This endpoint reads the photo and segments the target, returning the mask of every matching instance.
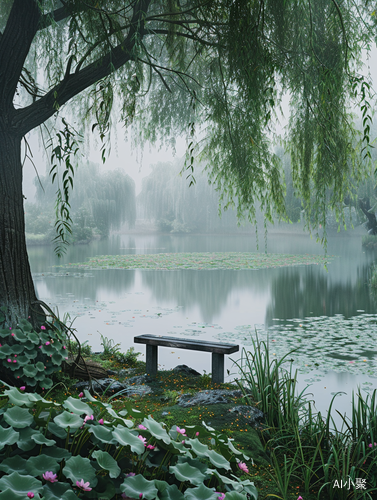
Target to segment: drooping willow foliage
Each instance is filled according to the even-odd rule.
[[[368,3],[349,0],[157,0],[6,0],[2,5],[1,23],[4,36],[11,37],[11,23],[26,28],[25,16],[32,16],[34,24],[29,30],[30,35],[18,87],[16,122],[23,134],[47,121],[52,150],[60,161],[61,203],[67,205],[73,181],[69,166],[75,152],[69,143],[72,130],[87,129],[99,134],[105,160],[112,123],[119,119],[127,127],[132,124],[133,137],[139,141],[162,141],[174,145],[175,139],[182,134],[187,138],[187,174],[195,178],[194,162],[197,157],[205,162],[208,176],[222,194],[223,203],[236,204],[239,212],[246,212],[252,220],[255,216],[255,206],[261,205],[267,219],[285,215],[283,178],[278,157],[273,154],[274,118],[284,95],[290,99],[291,109],[284,147],[291,153],[295,193],[305,202],[307,220],[314,228],[325,221],[326,207],[332,207],[340,214],[343,200],[350,187],[350,180],[362,177],[350,111],[352,98],[363,112],[364,137],[359,138],[360,149],[367,147],[370,116],[366,80],[357,73],[361,50],[370,38],[372,18]],[[61,129],[60,117],[72,122],[72,128]],[[65,141],[55,139],[53,126],[62,134]],[[61,206],[60,215],[66,214]]]

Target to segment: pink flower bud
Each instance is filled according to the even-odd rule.
[[[46,330],[46,327],[42,325],[41,328],[41,330]]]
[[[23,391],[27,388],[25,386],[21,386],[20,389],[22,391]]]
[[[98,420],[98,423],[101,425],[105,424],[104,423],[104,421],[102,418]]]

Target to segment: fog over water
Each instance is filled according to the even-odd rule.
[[[130,234],[113,235],[107,240],[69,247],[66,255],[61,262],[54,255],[51,247],[29,247],[29,255],[38,296],[52,307],[58,307],[60,316],[67,312],[76,318],[74,325],[81,341],[89,341],[95,350],[101,350],[101,334],[121,344],[123,351],[132,346],[134,336],[145,333],[219,340],[238,343],[249,351],[252,347],[250,340],[257,328],[262,339],[270,341],[270,354],[280,357],[293,348],[300,347],[292,357],[299,370],[299,379],[302,386],[310,383],[317,407],[323,411],[335,391],[346,391],[349,395],[339,399],[336,407],[342,411],[347,409],[351,391],[358,387],[372,389],[376,387],[375,370],[377,366],[377,350],[373,349],[377,321],[375,299],[367,285],[371,266],[375,259],[374,252],[362,252],[360,231],[329,237],[328,253],[335,256],[326,270],[319,265],[236,271],[228,270],[181,270],[177,271],[129,270],[85,270],[69,267],[57,268],[52,266],[85,261],[95,255],[119,255],[140,253],[201,252],[227,251],[253,252],[257,250],[255,236],[250,234],[184,235]],[[272,253],[323,254],[324,249],[306,234],[269,234],[268,251]],[[159,348],[159,363],[166,369],[186,363],[201,372],[211,370],[210,354]],[[229,358],[225,366],[234,374],[235,370]],[[144,352],[144,346],[137,346],[137,350]],[[238,352],[232,359],[240,359]]]

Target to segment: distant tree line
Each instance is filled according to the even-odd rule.
[[[79,166],[75,173],[75,189],[70,199],[71,215],[73,222],[70,238],[71,242],[89,241],[95,237],[105,238],[109,235],[110,231],[118,229],[126,222],[130,228],[134,226],[136,217],[135,184],[131,177],[119,170],[100,173],[98,165],[92,164]],[[50,179],[48,175],[35,180],[37,190],[35,203],[25,203],[25,218],[27,238],[29,243],[50,242],[54,237],[55,208],[54,203],[56,192],[56,185],[52,184]]]

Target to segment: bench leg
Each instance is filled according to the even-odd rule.
[[[212,382],[215,383],[219,384],[224,382],[224,354],[212,353]]]
[[[146,373],[152,377],[156,377],[157,373],[157,361],[158,357],[157,352],[157,346],[151,345],[146,345]]]

